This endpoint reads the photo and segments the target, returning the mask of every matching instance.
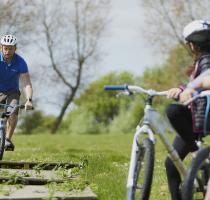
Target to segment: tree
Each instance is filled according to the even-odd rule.
[[[20,133],[27,134],[39,133],[48,132],[50,131],[52,124],[53,120],[54,122],[54,117],[52,116],[48,116],[43,113],[44,112],[38,111],[33,111],[35,112],[30,112],[22,114],[22,116],[20,120],[20,124],[18,126],[18,130]]]
[[[169,52],[169,56],[165,63],[160,66],[157,66],[154,68],[149,69],[145,70],[143,75],[141,78],[141,82],[140,84],[147,88],[152,88],[158,90],[167,90],[170,88],[179,86],[181,84],[185,84],[188,79],[187,71],[189,67],[189,63],[192,63],[192,58],[187,52],[181,45],[177,45],[175,48],[170,51]]]
[[[134,84],[136,78],[131,74],[127,72],[117,73],[113,72],[108,74],[93,82],[88,86],[88,88],[83,91],[79,97],[74,100],[75,108],[67,114],[62,124],[62,131],[70,133],[83,133],[81,134],[87,133],[91,134],[108,133],[108,127],[112,122],[115,117],[120,113],[120,110],[128,110],[133,99],[129,97],[122,97],[117,98],[116,95],[117,93],[112,91],[108,92],[103,90],[104,85],[121,84]]]
[[[76,106],[81,107],[81,106],[86,108],[89,112],[93,113],[95,120],[99,123],[103,123],[108,124],[114,117],[114,116],[118,114],[121,106],[126,106],[130,103],[128,99],[120,98],[116,98],[116,92],[108,92],[103,90],[105,84],[106,85],[113,85],[130,84],[134,84],[135,80],[134,76],[131,74],[127,72],[122,72],[118,74],[113,72],[114,73],[110,73],[99,79],[90,84],[88,88],[83,92],[81,94],[74,102],[75,102]]]
[[[17,1],[11,0],[0,0],[1,5],[0,10],[0,20],[1,34],[13,34],[17,36],[19,40],[18,42],[18,46],[25,45],[28,37],[27,38],[27,33],[31,32],[32,28],[33,30],[33,25],[32,21],[35,14],[35,10],[32,8],[33,2],[29,4],[27,0],[21,0]]]
[[[199,1],[187,0],[173,0],[169,1],[165,0],[148,0],[146,1],[140,0],[142,6],[145,11],[145,27],[143,31],[149,41],[156,45],[159,49],[163,50],[164,53],[175,46],[175,45],[180,44],[185,48],[185,47],[182,35],[182,31],[184,26],[191,21],[195,19],[209,19],[210,15],[208,9],[210,5],[210,1],[206,0]]]
[[[46,53],[49,59],[49,64],[54,73],[45,74],[51,81],[56,79],[56,84],[53,84],[54,89],[58,88],[56,92],[61,104],[60,112],[55,121],[52,129],[52,133],[55,133],[58,129],[65,114],[67,109],[74,99],[79,90],[86,80],[90,70],[90,66],[97,63],[96,62],[100,56],[99,46],[99,42],[105,29],[109,7],[109,1],[97,0],[75,0],[71,1],[63,0],[54,0],[53,4],[48,0],[40,1],[36,4],[37,14],[37,20],[40,20],[40,24],[36,27],[43,43],[39,44]],[[63,90],[59,95],[58,91],[61,89]]]

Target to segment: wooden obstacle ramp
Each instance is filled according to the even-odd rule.
[[[64,168],[68,169],[76,167],[82,167],[82,165],[80,164],[71,163],[49,162],[30,162],[20,161],[22,162],[16,161],[0,161],[0,168],[20,169],[32,169],[36,167],[40,167],[43,170],[51,170],[57,167],[66,167]]]
[[[34,185],[44,185],[53,182],[58,183],[62,183],[65,181],[72,181],[76,179],[79,179],[79,175],[71,175],[67,176],[64,178],[55,171],[57,170],[41,170],[37,172],[36,170],[18,169],[10,169],[6,168],[8,169],[1,169],[0,172],[0,183],[9,182],[9,181],[14,184],[15,181],[15,184]]]
[[[75,200],[96,200],[97,198],[97,196],[93,193],[89,187],[86,188],[82,191],[75,191],[65,192],[67,193],[56,191],[53,193],[45,186],[24,186],[23,188],[19,189],[14,186],[8,186],[11,188],[6,187],[7,191],[9,188],[11,194],[7,195],[4,195],[0,194],[0,200],[7,200],[11,199],[18,200],[32,200],[55,199]]]
[[[52,200],[56,199],[60,199],[89,200],[93,200],[97,199],[97,197],[88,186],[84,189],[82,191],[78,190],[64,191],[59,191],[60,184],[66,182],[70,183],[71,182],[77,181],[81,178],[78,173],[73,173],[73,168],[77,167],[81,168],[83,166],[79,164],[66,163],[50,162],[42,163],[44,162],[29,162],[5,161],[0,161],[0,184],[0,200],[14,199],[15,200],[29,200],[48,199]],[[54,189],[47,184],[52,183],[58,184]],[[59,170],[64,170],[68,174],[63,175]]]

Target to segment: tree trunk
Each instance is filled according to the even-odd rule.
[[[64,102],[61,110],[60,113],[55,120],[55,121],[52,128],[51,133],[54,134],[57,132],[61,123],[65,113],[69,105],[72,101],[74,97],[74,93],[75,95],[74,91]]]

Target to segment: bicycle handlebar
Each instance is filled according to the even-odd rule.
[[[25,109],[25,105],[19,104],[21,105],[15,105],[13,106],[8,104],[4,104],[0,103],[0,107],[3,108],[10,108],[8,107],[13,108]],[[32,109],[34,109],[33,106]]]
[[[104,86],[104,90],[128,90],[128,85],[124,84],[126,85],[106,85]]]
[[[143,88],[139,86],[131,85],[105,85],[104,88],[104,90],[126,90],[131,92],[142,93],[149,94],[147,95],[154,96],[163,96],[167,95],[167,91],[163,91],[159,92],[151,89],[150,90],[146,90]]]
[[[0,108],[2,108],[6,110],[7,108],[11,108],[13,110],[9,111],[6,111],[2,113],[4,116],[9,116],[13,114],[17,109],[25,109],[25,105],[19,104],[20,105],[15,105],[13,106],[8,104],[4,104],[0,103]],[[30,109],[32,110],[35,108],[33,107]]]
[[[166,96],[168,92],[169,91],[156,91],[151,89],[147,90],[139,86],[132,85],[128,85],[124,84],[126,85],[106,85],[104,86],[104,90],[112,90],[110,91],[117,90],[122,90],[126,91],[139,93],[143,93],[147,94],[151,96]],[[195,93],[190,99],[183,103],[183,105],[187,105],[194,101],[196,99],[200,97],[204,97],[210,95],[210,90],[206,90],[204,91],[200,91]]]

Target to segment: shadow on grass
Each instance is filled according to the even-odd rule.
[[[87,152],[87,151],[83,149],[79,149],[69,148],[65,150],[65,152],[74,153],[83,153]]]

